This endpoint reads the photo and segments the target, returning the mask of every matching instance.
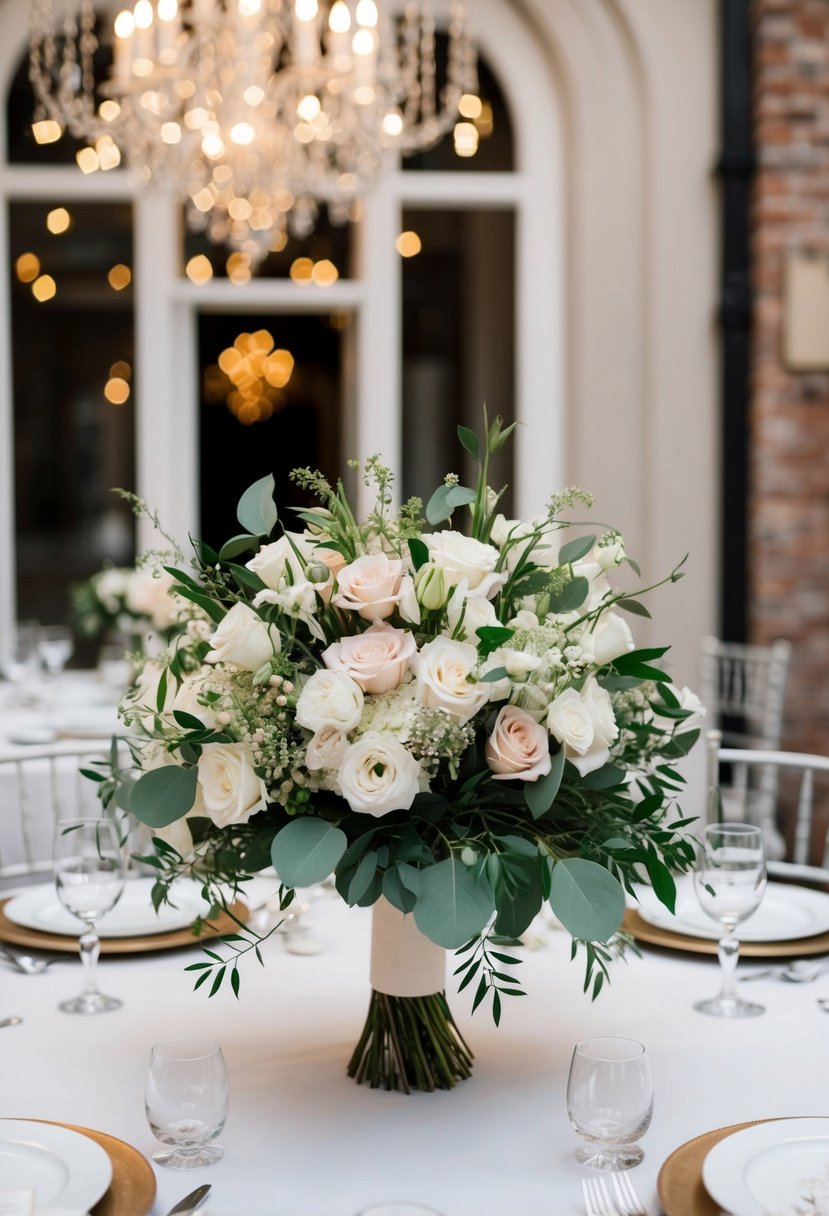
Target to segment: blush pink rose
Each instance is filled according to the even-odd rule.
[[[403,560],[390,558],[384,553],[363,556],[343,567],[337,575],[338,588],[332,599],[333,604],[340,608],[357,612],[364,620],[375,621],[385,619],[394,612],[399,603],[404,570]]]
[[[533,782],[551,771],[548,734],[544,726],[536,722],[529,713],[513,705],[504,705],[500,711],[485,747],[486,760],[495,780],[515,779]]]
[[[329,646],[323,653],[323,661],[330,670],[345,673],[360,686],[365,693],[372,694],[389,692],[400,684],[416,652],[416,644],[413,636],[410,632],[377,621],[362,634],[345,637]]]

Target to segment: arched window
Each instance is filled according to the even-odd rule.
[[[449,144],[403,164],[390,165],[357,221],[339,229],[323,221],[308,240],[278,249],[249,281],[228,271],[228,252],[187,231],[179,204],[161,194],[135,193],[121,170],[85,178],[69,163],[35,163],[15,126],[0,183],[0,236],[8,254],[0,268],[0,288],[12,302],[12,320],[0,328],[0,365],[15,369],[0,385],[0,424],[15,436],[16,477],[0,478],[0,585],[0,625],[15,612],[61,617],[67,580],[131,553],[131,539],[116,498],[109,516],[101,490],[122,482],[148,500],[174,534],[225,535],[238,491],[273,467],[284,499],[297,500],[284,484],[290,466],[314,462],[335,475],[349,457],[381,452],[399,474],[399,492],[427,496],[448,469],[469,477],[453,433],[457,422],[479,426],[482,406],[530,424],[518,432],[513,466],[500,470],[513,486],[513,508],[525,514],[540,509],[550,485],[561,477],[563,308],[561,143],[552,73],[529,27],[505,0],[475,0],[484,90],[493,113],[493,135],[476,158],[459,163]],[[292,379],[257,411],[236,399],[219,358],[243,335],[265,332],[294,359]],[[27,6],[21,1],[0,10],[0,71],[11,125],[26,121],[19,77]],[[56,296],[39,304],[15,266],[19,255],[40,252],[55,265]],[[68,521],[53,492],[64,475],[67,497],[90,505],[69,546],[64,537]],[[75,226],[56,236],[43,226],[50,210],[69,210]],[[127,380],[130,398],[118,405],[103,394],[108,379]],[[131,283],[117,291],[106,276],[119,263],[130,267]],[[64,347],[76,362],[84,388],[70,387]],[[38,375],[25,370],[36,331]],[[414,245],[398,238],[414,232],[421,250],[410,257]],[[49,596],[34,575],[49,571]],[[139,527],[138,548],[152,539]]]

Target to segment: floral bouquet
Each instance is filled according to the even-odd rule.
[[[371,1003],[367,1022],[349,1067],[351,1076],[392,1089],[448,1087],[469,1073],[472,1057],[454,1025],[444,994],[445,951],[458,951],[459,988],[476,983],[474,1006],[489,998],[497,1022],[503,996],[523,993],[505,946],[523,934],[546,901],[586,956],[585,989],[598,994],[619,943],[626,891],[645,880],[670,909],[676,893],[671,871],[688,869],[693,855],[675,805],[683,780],[673,765],[696,741],[699,704],[689,691],[676,689],[660,663],[667,648],[637,649],[624,614],[649,616],[640,600],[611,581],[625,564],[639,574],[616,531],[592,532],[564,542],[565,512],[592,502],[578,487],[553,495],[543,516],[527,521],[504,519],[487,478],[490,458],[510,437],[498,418],[480,437],[461,426],[458,438],[481,469],[474,488],[449,475],[424,508],[419,498],[392,512],[392,474],[373,456],[361,471],[377,502],[365,523],[357,522],[344,490],[310,469],[294,470],[294,482],[318,495],[320,507],[297,512],[303,531],[289,531],[278,521],[270,476],[253,485],[238,503],[242,531],[217,552],[201,544],[190,571],[171,565],[172,593],[201,610],[163,654],[149,661],[121,709],[136,767],[99,773],[100,793],[154,829],[154,901],[161,903],[178,873],[198,875],[211,902],[227,907],[249,877],[273,863],[285,909],[294,891],[332,876],[347,905],[374,906]],[[190,968],[213,995],[227,977],[238,996],[240,958],[258,947],[258,936],[239,921],[237,931]],[[467,531],[451,525],[463,510]]]
[[[96,639],[113,633],[136,639],[151,632],[168,639],[181,619],[183,605],[168,594],[174,580],[171,574],[157,565],[148,563],[133,568],[107,565],[87,579],[72,584],[69,591],[70,608],[73,624],[79,636],[86,639]]]

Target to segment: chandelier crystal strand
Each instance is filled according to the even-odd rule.
[[[216,242],[230,242],[251,261],[284,244],[286,230],[301,237],[311,232],[321,205],[327,205],[332,222],[345,222],[376,182],[388,154],[421,151],[435,144],[457,122],[460,97],[477,92],[476,52],[459,2],[451,7],[445,82],[439,91],[435,23],[428,3],[409,2],[400,19],[371,0],[141,0],[116,15],[113,31],[113,63],[108,79],[96,90],[93,67],[98,42],[93,1],[82,0],[79,19],[66,15],[61,47],[56,40],[52,0],[33,0],[30,73],[37,101],[34,136],[44,143],[65,128],[89,144],[77,156],[85,172],[116,167],[122,155],[140,182],[162,183],[187,200],[188,223]]]

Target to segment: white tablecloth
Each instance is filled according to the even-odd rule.
[[[0,1016],[22,1014],[24,1024],[0,1030],[0,1114],[71,1122],[110,1132],[149,1154],[157,1147],[144,1120],[143,1088],[150,1045],[166,1037],[192,1033],[220,1040],[228,1063],[232,1096],[221,1164],[185,1174],[158,1168],[158,1195],[152,1216],[160,1216],[198,1182],[212,1182],[209,1216],[350,1216],[371,1202],[404,1198],[432,1205],[447,1216],[555,1216],[583,1212],[575,1136],[567,1121],[565,1088],[572,1047],[582,1037],[610,1034],[637,1038],[646,1045],[654,1076],[656,1112],[643,1142],[647,1157],[631,1176],[654,1214],[658,1169],[672,1150],[694,1135],[729,1123],[763,1117],[827,1114],[826,1079],[829,1074],[829,1017],[818,1008],[816,996],[829,997],[829,974],[809,986],[757,981],[749,989],[768,1009],[763,1017],[731,1023],[695,1013],[691,1002],[718,989],[717,961],[658,952],[614,966],[611,986],[593,1004],[581,993],[582,964],[568,962],[569,942],[562,932],[550,932],[545,947],[525,954],[521,970],[528,997],[508,1001],[498,1030],[482,1008],[470,1019],[471,994],[451,995],[451,1005],[477,1058],[473,1077],[452,1091],[408,1096],[358,1087],[345,1076],[345,1065],[363,1023],[368,997],[369,913],[323,898],[312,905],[309,924],[324,947],[317,957],[291,956],[274,938],[265,947],[266,967],[244,964],[241,997],[195,993],[184,965],[201,957],[198,948],[101,962],[101,987],[125,1001],[121,1011],[88,1019],[62,1014],[55,1005],[80,986],[80,965],[55,966],[44,976],[28,978],[0,968]]]

